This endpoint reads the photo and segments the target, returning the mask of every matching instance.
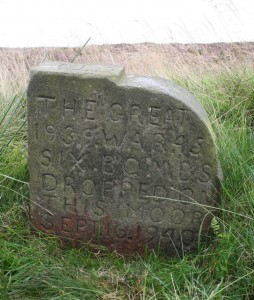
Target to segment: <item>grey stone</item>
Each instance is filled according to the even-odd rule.
[[[219,200],[219,182],[220,170],[214,142],[207,115],[199,102],[189,92],[170,81],[156,78],[126,75],[122,66],[88,65],[55,62],[42,64],[32,70],[28,93],[28,120],[31,215],[32,224],[41,231],[58,235],[74,244],[82,242],[103,245],[124,254],[138,253],[143,254],[146,249],[159,249],[169,255],[182,254],[196,249],[199,239],[205,237],[208,233],[212,217]]]

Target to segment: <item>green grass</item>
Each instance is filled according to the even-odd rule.
[[[222,188],[222,198],[220,215],[213,221],[214,238],[205,245],[201,245],[198,253],[187,255],[180,259],[170,259],[158,256],[154,253],[147,253],[145,257],[124,258],[119,255],[101,249],[94,253],[88,246],[77,249],[63,248],[58,238],[40,233],[36,235],[30,231],[29,218],[29,206],[28,177],[24,96],[16,96],[14,100],[0,99],[8,103],[0,114],[0,196],[1,200],[0,213],[0,299],[182,299],[254,299],[254,135],[253,131],[254,121],[254,70],[239,70],[201,77],[172,78],[176,82],[190,90],[203,104],[208,113],[213,128],[224,177]]]

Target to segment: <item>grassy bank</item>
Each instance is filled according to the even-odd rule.
[[[0,235],[0,299],[182,299],[254,299],[254,293],[254,137],[253,133],[254,119],[254,71],[245,64],[232,62],[232,66],[221,64],[205,69],[200,59],[200,68],[182,64],[183,73],[176,69],[169,69],[158,53],[155,60],[150,60],[150,65],[140,64],[136,73],[142,73],[146,75],[162,75],[176,82],[191,91],[203,104],[208,113],[213,128],[224,177],[220,213],[213,223],[214,238],[206,245],[202,245],[197,253],[185,256],[181,259],[171,259],[159,257],[154,253],[149,253],[144,257],[124,258],[114,253],[109,253],[102,249],[94,252],[88,247],[77,249],[65,249],[57,238],[41,234],[35,235],[30,232],[28,208],[29,204],[27,159],[26,110],[25,87],[29,68],[43,58],[43,51],[32,59],[20,51],[14,62],[7,54],[4,63],[6,75],[1,77],[0,106]],[[58,52],[58,56],[63,60],[69,60],[69,54]],[[13,66],[16,75],[11,76],[13,70],[8,71],[8,66]],[[55,54],[49,52],[48,57],[55,59]],[[95,54],[91,61],[97,62],[98,58]],[[117,62],[111,53],[111,63]],[[82,56],[79,60],[84,62]],[[133,70],[129,64],[128,69]]]

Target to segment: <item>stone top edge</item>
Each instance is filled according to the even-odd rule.
[[[67,75],[75,75],[80,76],[86,78],[106,78],[112,81],[116,81],[123,76],[125,72],[123,66],[117,65],[113,65],[91,64],[82,64],[63,62],[48,62],[46,63],[42,63],[37,66],[32,68],[31,73],[31,78],[36,72],[57,73]]]

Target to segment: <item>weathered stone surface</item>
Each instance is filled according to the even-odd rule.
[[[103,245],[123,253],[143,253],[146,247],[155,249],[159,248],[170,255],[196,250],[199,236],[207,233],[212,217],[211,213],[218,200],[218,182],[219,166],[207,116],[200,104],[192,95],[182,88],[167,80],[125,75],[123,68],[119,66],[85,65],[58,62],[39,65],[33,69],[28,91],[29,151],[31,214],[32,223],[39,229],[71,240],[74,244],[79,240]]]

